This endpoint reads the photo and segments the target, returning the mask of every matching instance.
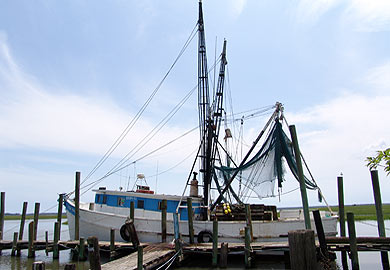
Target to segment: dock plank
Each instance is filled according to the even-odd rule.
[[[153,268],[167,261],[175,254],[175,250],[165,245],[149,245],[144,248],[143,259],[143,268],[148,269]],[[136,251],[134,253],[107,263],[103,264],[101,267],[102,270],[106,269],[107,270],[117,269],[124,270],[133,270],[137,269],[137,265],[138,255]]]

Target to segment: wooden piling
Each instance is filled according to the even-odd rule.
[[[134,224],[133,220],[129,220],[131,221],[126,221],[126,224],[125,222],[128,231],[130,235],[130,239],[132,243],[134,248],[136,248],[138,247],[140,243],[138,237]]]
[[[94,237],[89,237],[87,241],[88,243],[88,251],[90,267],[91,270],[101,270],[100,256],[99,249],[99,245],[97,237],[92,236]]]
[[[114,258],[116,254],[115,253],[115,230],[116,229],[112,228],[110,230],[110,259],[113,259]]]
[[[23,205],[21,216],[19,232],[19,236],[18,237],[21,242],[23,239],[24,230],[26,217],[28,202],[24,202]],[[21,251],[18,247],[17,251],[17,255],[15,256],[19,256],[21,255]]]
[[[137,263],[137,270],[143,270],[143,248],[142,246],[138,246],[138,251],[137,249],[138,254]]]
[[[218,222],[215,218],[213,221],[213,235],[212,233],[213,240],[212,257],[212,266],[215,267],[218,265],[218,229]]]
[[[79,252],[78,256],[78,260],[81,261],[82,261],[86,260],[85,251],[85,239],[81,237],[79,240],[79,247],[78,252]]]
[[[28,232],[28,258],[33,258],[35,257],[34,242],[34,221],[33,221],[29,223]]]
[[[357,247],[356,233],[355,229],[354,218],[354,214],[349,212],[348,211],[347,216],[348,230],[350,246],[350,251],[351,251],[350,255],[352,263],[352,269],[354,270],[358,270],[359,268],[359,263]]]
[[[253,234],[252,221],[250,205],[248,204],[245,205],[246,222],[246,227],[247,225],[250,229],[251,242],[253,242]]]
[[[3,240],[4,229],[5,211],[5,192],[1,192],[0,199],[0,240]],[[1,255],[1,251],[0,249],[0,253]]]
[[[75,179],[75,201],[74,199],[75,205],[75,236],[74,240],[79,240],[79,221],[80,215],[79,217],[80,201],[80,172],[76,172]]]
[[[220,254],[219,267],[222,268],[227,268],[228,251],[228,243],[222,243],[221,245]]]
[[[321,218],[319,210],[315,210],[314,212],[313,210],[313,215],[315,223],[317,234],[317,235],[320,245],[321,252],[325,259],[329,259],[329,253],[327,247],[326,241],[325,239],[325,235]]]
[[[130,219],[134,221],[135,204],[134,200],[133,202],[132,200],[130,203]]]
[[[338,178],[337,176],[338,190],[339,212],[340,235],[342,237],[346,236],[345,218],[344,201],[343,182],[343,178],[344,177],[340,176]],[[348,270],[347,254],[346,251],[341,251],[341,257],[343,270]]]
[[[54,224],[54,233],[53,250],[53,259],[58,259],[59,257],[59,249],[58,245],[59,237],[59,224],[60,223],[56,222]]]
[[[300,151],[297,136],[295,125],[290,125],[289,128],[291,136],[297,167],[300,186],[301,196],[304,214],[305,223],[305,227],[307,230],[311,229],[311,224],[309,212],[308,201],[306,187],[303,170]]]
[[[38,262],[33,262],[32,266],[32,270],[45,270],[45,262],[41,261],[36,261]]]
[[[381,194],[380,189],[378,171],[376,170],[370,170],[372,182],[374,196],[376,211],[378,230],[379,236],[382,237],[386,237],[386,234],[384,220],[382,206]],[[389,261],[388,252],[386,251],[382,251],[381,254],[382,265],[383,269],[389,269]]]
[[[61,231],[62,216],[63,206],[64,194],[59,194],[58,204],[57,221],[59,225],[59,236],[58,238],[60,241]]]
[[[167,230],[167,200],[165,199],[164,198],[161,202],[161,235],[162,239],[161,240],[163,243],[166,242]]]
[[[192,199],[193,198],[189,197],[187,199],[188,220],[189,232],[189,238],[190,244],[193,244],[194,242],[194,236],[193,219],[193,212],[192,203]]]
[[[244,251],[245,257],[245,266],[246,268],[250,268],[251,266],[251,253],[250,238],[251,240],[250,234],[250,230],[249,226],[246,226],[245,229],[245,253]]]
[[[37,240],[38,226],[39,217],[40,203],[38,202],[35,203],[34,214],[34,241],[36,241]]]
[[[292,231],[288,232],[288,239],[291,269],[295,270],[306,269],[317,270],[318,266],[316,254],[316,250],[314,234],[314,230],[298,230],[296,231]]]
[[[49,253],[49,240],[48,231],[45,231],[45,253],[47,257]]]
[[[18,236],[18,232],[14,232],[13,239],[12,247],[11,256],[15,256],[16,255],[17,247]]]

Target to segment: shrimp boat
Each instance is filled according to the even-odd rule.
[[[210,103],[210,97],[203,16],[202,5],[199,1],[198,36],[198,101],[200,140],[198,151],[191,169],[182,195],[173,195],[157,194],[150,189],[143,174],[137,174],[136,188],[130,191],[116,190],[109,190],[103,187],[93,190],[95,197],[94,202],[80,203],[79,210],[79,237],[97,236],[99,240],[110,240],[110,229],[115,229],[115,240],[131,241],[126,223],[130,218],[130,207],[134,207],[132,221],[140,242],[162,242],[162,209],[166,210],[166,241],[174,240],[174,223],[178,224],[179,232],[183,241],[189,241],[189,218],[192,222],[196,241],[200,243],[212,241],[213,220],[218,220],[218,241],[231,242],[243,242],[247,221],[246,210],[251,212],[253,242],[266,241],[278,241],[285,240],[289,230],[305,229],[304,213],[302,209],[277,211],[276,207],[262,204],[245,203],[245,193],[240,189],[242,185],[261,198],[274,193],[276,184],[280,189],[284,181],[285,167],[289,168],[294,178],[300,179],[295,152],[291,141],[283,130],[282,124],[287,123],[283,113],[284,109],[281,103],[276,103],[271,116],[244,157],[238,161],[233,159],[220,141],[220,137],[226,142],[233,137],[231,129],[225,127],[225,135],[220,135],[221,122],[225,120],[223,114],[224,110],[223,105],[226,58],[226,40],[220,57],[220,66],[217,86]],[[333,236],[337,235],[337,216],[333,214],[330,209],[321,213],[325,235]],[[71,240],[75,238],[75,200],[68,194],[64,202],[66,209]],[[321,191],[312,177],[303,176],[306,188],[310,190],[317,190],[322,197]],[[215,198],[211,198],[212,190],[219,195]],[[316,228],[311,214],[312,228]],[[188,213],[191,204],[192,218]],[[259,140],[263,140],[262,146],[258,146]]]

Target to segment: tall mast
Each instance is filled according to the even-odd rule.
[[[209,200],[210,178],[209,166],[210,162],[210,157],[207,153],[209,148],[210,148],[208,140],[210,135],[208,131],[208,123],[210,123],[210,109],[209,96],[208,73],[207,65],[206,48],[204,26],[202,6],[202,2],[199,1],[198,39],[198,100],[199,114],[200,136],[201,144],[202,142],[200,157],[200,161],[201,166],[200,171],[202,175],[203,181],[203,188],[204,204],[208,205]]]

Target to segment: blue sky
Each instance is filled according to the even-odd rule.
[[[74,183],[74,172],[79,169],[86,176],[114,141],[157,85],[177,55],[197,22],[197,0],[183,1],[21,1],[1,1],[0,9],[0,189],[7,194],[6,207],[8,212],[19,212],[24,200],[30,201],[30,211],[34,201],[41,201],[43,211],[56,204],[57,193],[72,191]],[[346,203],[373,203],[369,173],[365,165],[365,157],[389,146],[390,130],[388,124],[390,89],[390,3],[384,0],[272,1],[242,0],[216,1],[204,0],[204,10],[209,66],[214,58],[215,45],[219,53],[224,38],[228,40],[227,51],[229,78],[229,87],[236,112],[272,105],[277,101],[284,103],[287,120],[297,127],[301,149],[326,197],[331,204],[337,204],[336,177],[342,172],[345,178]],[[197,44],[195,38],[186,51],[146,111],[143,118],[104,168],[96,174],[96,179],[114,164],[196,85]],[[176,146],[163,151],[147,161],[139,163],[102,184],[113,189],[127,184],[126,175],[134,176],[134,172],[152,175],[170,168],[187,157],[196,149],[198,134],[192,133]],[[195,93],[173,119],[134,159],[197,125],[196,98]],[[160,175],[157,179],[157,190],[164,193],[181,193],[192,159],[188,158],[171,172]],[[300,197],[296,191],[279,200],[275,198],[267,199],[263,203],[282,205],[300,205]],[[390,179],[381,173],[382,196],[384,201],[389,202]],[[261,129],[264,119],[249,121],[247,135],[253,135]],[[287,191],[296,187],[296,181],[290,181],[283,190]],[[317,204],[316,194],[310,194],[310,204]],[[148,183],[153,187],[156,181],[152,176]],[[89,200],[92,194],[85,194],[82,199]]]

